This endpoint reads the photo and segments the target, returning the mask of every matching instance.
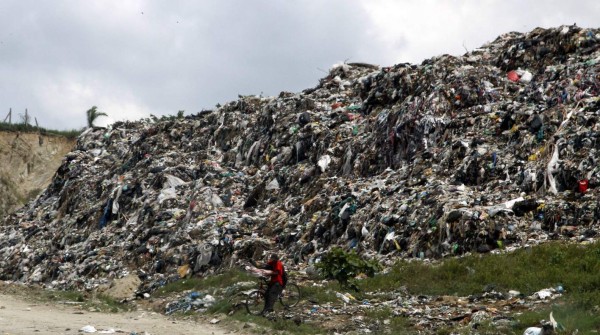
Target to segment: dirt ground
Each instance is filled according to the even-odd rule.
[[[82,329],[90,325],[96,329],[95,334],[107,334],[148,335],[169,334],[174,335],[193,334],[206,335],[241,334],[237,331],[233,332],[208,322],[204,324],[191,321],[174,320],[162,315],[149,311],[143,311],[112,313],[93,312],[81,310],[76,304],[71,304],[51,302],[33,302],[23,297],[4,293],[0,293],[0,335],[25,335],[38,334],[42,335],[79,334],[86,334]]]

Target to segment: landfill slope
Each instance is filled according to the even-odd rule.
[[[64,289],[92,289],[132,274],[141,278],[139,292],[148,292],[185,276],[206,274],[245,259],[262,257],[264,250],[281,250],[289,267],[305,268],[332,246],[344,246],[390,265],[396,258],[436,258],[474,252],[495,252],[553,240],[590,240],[596,238],[600,213],[598,205],[598,149],[600,30],[571,26],[504,34],[492,42],[462,56],[441,55],[419,64],[400,64],[385,68],[361,63],[337,64],[316,86],[298,93],[282,92],[276,97],[243,96],[218,108],[189,116],[114,123],[109,129],[89,129],[79,137],[76,149],[67,154],[49,187],[37,199],[5,220],[0,233],[0,278]]]
[[[0,218],[13,211],[44,190],[50,182],[57,168],[61,165],[64,155],[72,150],[76,142],[60,136],[51,136],[34,133],[28,133],[8,131],[0,131]]]

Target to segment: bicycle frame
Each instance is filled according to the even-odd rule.
[[[258,315],[264,303],[269,283],[268,278],[263,277],[259,277],[257,289],[247,294],[246,307],[249,313]],[[297,284],[288,282],[286,288],[283,288],[280,294],[276,299],[275,303],[279,302],[286,309],[294,306],[300,301],[300,290]],[[284,293],[289,292],[291,293],[292,300],[290,300],[290,296]]]

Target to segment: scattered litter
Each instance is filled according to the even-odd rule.
[[[93,333],[97,332],[96,328],[95,327],[90,325],[87,325],[83,327],[78,331],[82,332],[87,333]]]

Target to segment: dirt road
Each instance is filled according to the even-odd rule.
[[[27,335],[38,334],[43,335],[86,334],[81,330],[85,327],[91,331],[92,327],[96,330],[95,334],[119,334],[158,335],[162,334],[181,335],[187,334],[212,335],[219,335],[231,333],[215,325],[209,324],[201,324],[189,321],[179,321],[171,320],[164,316],[156,313],[145,311],[114,313],[91,312],[82,310],[75,305],[70,305],[57,303],[29,302],[17,296],[0,294],[0,335]]]

